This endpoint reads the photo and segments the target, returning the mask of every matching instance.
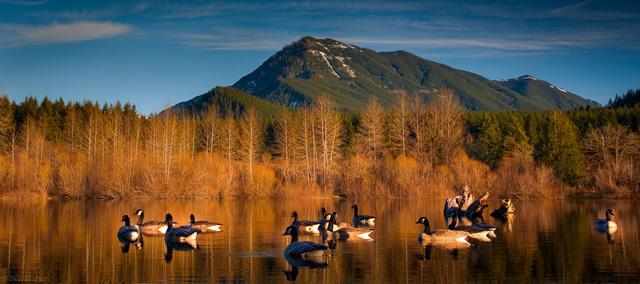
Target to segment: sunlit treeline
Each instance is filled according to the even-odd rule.
[[[514,195],[551,195],[568,184],[580,187],[595,185],[616,190],[633,190],[640,174],[634,161],[638,153],[636,135],[620,124],[606,124],[581,133],[571,117],[561,112],[535,113],[464,113],[451,92],[446,90],[428,97],[397,93],[398,103],[386,109],[373,99],[360,114],[344,114],[328,99],[320,96],[312,106],[270,114],[249,106],[238,112],[216,105],[197,113],[162,113],[158,115],[144,116],[137,113],[134,106],[127,104],[100,105],[88,102],[80,104],[29,98],[19,104],[0,97],[0,186],[4,193],[29,193],[72,197],[197,196],[304,194],[399,195],[445,192],[460,184],[469,184],[476,189]]]

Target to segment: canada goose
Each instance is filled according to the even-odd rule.
[[[329,248],[322,244],[306,241],[298,241],[298,226],[292,224],[287,227],[283,235],[287,235],[291,236],[291,242],[286,248],[284,252],[284,257],[305,258],[322,256],[325,253],[323,252]]]
[[[165,241],[172,243],[195,243],[197,236],[197,231],[189,226],[183,226],[178,228],[174,227],[173,216],[168,212],[165,217],[165,221],[167,225],[167,228],[165,236]]]
[[[130,224],[130,219],[128,215],[123,215],[121,221],[122,219],[123,224],[119,229],[117,235],[118,239],[124,242],[134,242],[138,240],[140,236],[140,233],[137,227]]]
[[[295,225],[299,227],[299,231],[301,231],[307,233],[312,233],[313,231],[317,231],[317,227],[320,223],[317,221],[303,220],[298,220],[298,215],[297,211],[293,211],[291,216],[293,219],[292,225]]]
[[[419,233],[418,240],[423,246],[432,245],[445,246],[452,245],[456,246],[457,245],[464,247],[467,247],[471,245],[468,240],[469,236],[469,232],[453,230],[449,229],[431,230],[429,220],[425,217],[420,217],[416,222],[416,224],[422,224],[424,227],[423,232]]]
[[[144,211],[141,209],[137,209],[136,214],[138,218],[137,226],[142,233],[148,236],[157,236],[166,234],[167,226],[166,222],[160,221],[150,221],[144,222]]]
[[[610,208],[606,210],[605,215],[605,219],[600,219],[596,220],[595,224],[598,231],[606,233],[612,234],[617,231],[617,225],[614,221],[615,215],[615,210]]]
[[[222,224],[202,220],[196,221],[195,215],[194,214],[190,214],[190,224],[188,225],[200,233],[215,232],[221,232],[222,230]]]
[[[318,221],[304,221],[307,222],[307,225],[303,225],[303,231],[307,233],[316,234],[316,235],[321,233],[320,226],[324,225],[326,222],[325,216],[327,215],[326,210],[323,206],[320,210],[320,217]]]
[[[331,215],[327,231],[333,232],[333,237],[338,240],[373,240],[371,235],[374,231],[371,229],[363,227],[352,227],[345,223],[341,223],[337,229],[333,226],[336,226],[336,217],[337,213],[333,212]]]
[[[358,207],[355,203],[352,207],[354,214],[352,220],[352,222],[354,226],[363,225],[375,226],[375,219],[377,219],[373,216],[365,215],[359,215],[358,212]]]

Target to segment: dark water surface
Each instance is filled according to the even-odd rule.
[[[374,242],[341,242],[333,253],[325,258],[327,266],[313,269],[292,267],[282,255],[288,241],[282,236],[292,210],[297,210],[304,219],[315,219],[320,206],[337,211],[342,220],[350,220],[352,201],[328,199],[305,200],[150,201],[21,203],[0,201],[0,282],[86,282],[216,282],[283,283],[294,277],[301,283],[395,283],[440,282],[452,283],[484,281],[491,282],[600,282],[607,281],[640,282],[640,243],[639,228],[640,212],[635,201],[572,200],[516,202],[517,212],[510,223],[500,223],[486,215],[486,220],[498,226],[497,239],[491,243],[482,243],[467,249],[452,251],[436,248],[426,251],[415,241],[421,227],[415,224],[417,216],[428,216],[434,228],[443,228],[442,199],[419,199],[369,200],[360,202],[361,213],[378,216]],[[198,249],[191,251],[173,251],[169,261],[163,238],[145,237],[143,248],[130,247],[125,254],[116,236],[122,214],[134,215],[135,208],[144,208],[148,220],[161,218],[170,211],[178,221],[186,221],[189,213],[194,212],[199,218],[224,223],[224,233],[198,236]],[[616,208],[619,230],[609,238],[594,229],[593,222],[608,207]],[[490,208],[495,208],[497,201],[493,200]]]

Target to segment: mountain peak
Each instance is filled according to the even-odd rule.
[[[523,75],[517,78],[517,80],[538,80],[537,78],[532,75],[526,74],[524,75]]]

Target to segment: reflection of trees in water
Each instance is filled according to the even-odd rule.
[[[221,202],[208,200],[181,201],[171,200],[150,200],[107,202],[51,202],[44,204],[28,204],[4,202],[0,208],[0,226],[6,229],[4,236],[0,236],[0,266],[6,268],[5,276],[15,280],[38,279],[44,282],[97,282],[101,280],[114,282],[227,281],[281,282],[286,280],[283,270],[294,272],[280,255],[288,243],[281,237],[283,229],[291,222],[290,215],[295,208],[305,218],[315,217],[320,207],[338,211],[339,218],[350,220],[352,200],[338,201],[333,199],[249,201],[238,199]],[[324,269],[298,269],[298,281],[334,283],[365,282],[383,282],[390,283],[439,281],[450,283],[487,280],[531,282],[536,281],[616,281],[622,276],[610,273],[605,276],[597,271],[620,271],[634,276],[640,269],[639,215],[632,201],[529,201],[516,203],[518,211],[509,224],[496,222],[498,238],[492,243],[457,251],[457,257],[450,251],[434,248],[428,255],[416,240],[420,227],[415,224],[416,216],[430,216],[434,221],[433,228],[444,228],[441,198],[412,200],[357,200],[362,210],[378,217],[375,243],[340,243],[327,260],[328,264]],[[187,253],[172,251],[170,264],[165,263],[164,238],[146,237],[142,251],[130,247],[128,254],[122,254],[120,244],[115,237],[122,213],[133,214],[134,208],[144,208],[149,218],[160,219],[168,211],[172,212],[178,221],[185,222],[192,211],[204,219],[218,220],[226,225],[223,233],[198,237],[199,250]],[[613,235],[614,244],[607,243],[607,236],[597,233],[592,223],[608,207],[617,208],[619,231]],[[301,239],[319,242],[319,237],[302,234]],[[499,204],[497,200],[490,200],[490,210]]]

